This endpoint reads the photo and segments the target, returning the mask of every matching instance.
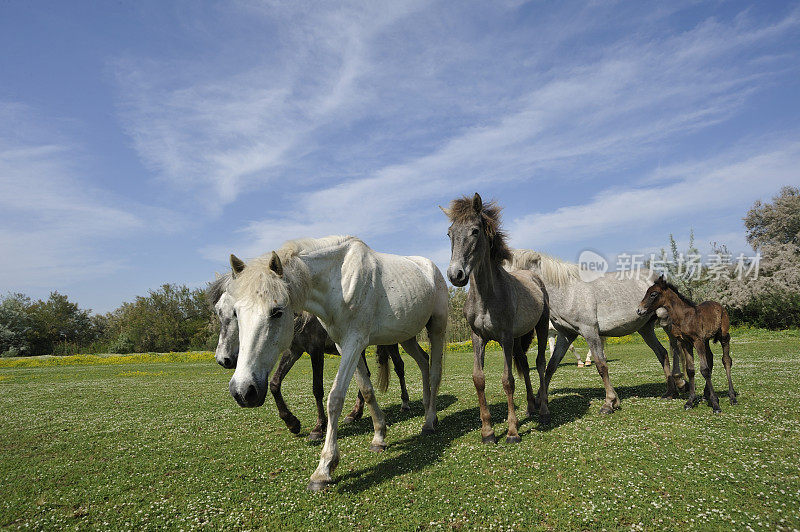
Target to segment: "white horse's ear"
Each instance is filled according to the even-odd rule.
[[[234,277],[239,274],[243,271],[245,267],[245,263],[240,259],[233,254],[230,254],[230,263],[232,270],[232,274]]]
[[[272,250],[272,252],[269,264],[269,268],[273,271],[280,277],[283,275],[283,267],[280,259],[276,252]]]
[[[446,209],[440,205],[438,205],[438,206],[443,213],[447,216],[449,217],[450,216],[450,212]]]
[[[217,280],[221,278],[222,276],[219,274],[220,273],[215,271],[215,280]]]
[[[476,213],[481,213],[483,208],[483,205],[481,196],[476,192],[474,195],[473,200],[473,208]]]

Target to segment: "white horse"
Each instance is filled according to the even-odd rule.
[[[419,364],[423,374],[423,401],[426,411],[422,434],[433,433],[436,421],[436,398],[441,380],[442,362],[448,307],[448,290],[442,274],[431,260],[420,257],[406,257],[375,252],[357,238],[348,236],[331,236],[319,239],[303,239],[286,242],[278,251],[250,261],[243,269],[239,260],[232,256],[233,282],[230,288],[239,327],[239,352],[237,366],[229,385],[230,393],[242,407],[251,407],[263,404],[267,388],[267,378],[279,355],[290,346],[294,329],[293,315],[305,310],[317,316],[337,346],[342,358],[328,398],[328,426],[319,464],[309,480],[309,490],[320,490],[332,483],[332,474],[339,461],[337,434],[338,423],[347,389],[356,369],[358,383],[373,416],[374,436],[369,450],[380,451],[385,448],[385,423],[360,353],[369,345],[399,343]],[[431,342],[430,364],[415,337],[424,327]]]
[[[603,337],[617,337],[639,332],[647,345],[654,351],[665,374],[667,390],[663,398],[676,398],[678,394],[678,381],[682,381],[681,375],[672,373],[667,352],[658,340],[653,329],[656,324],[664,326],[665,322],[653,312],[641,316],[636,313],[638,303],[657,275],[650,271],[642,272],[641,278],[630,277],[618,279],[616,273],[608,273],[591,282],[585,282],[580,277],[578,265],[563,261],[532,250],[515,249],[509,267],[515,269],[529,269],[539,274],[545,285],[549,296],[551,319],[558,332],[555,350],[548,364],[545,385],[547,391],[552,376],[570,345],[579,334],[587,340],[606,391],[606,397],[600,413],[610,413],[619,407],[619,398],[610,382],[604,351]],[[669,338],[674,360],[674,369],[679,372],[679,350],[668,326],[665,330]]]

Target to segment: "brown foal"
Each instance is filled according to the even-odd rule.
[[[674,285],[670,284],[661,276],[647,291],[637,310],[642,315],[662,307],[666,309],[672,324],[671,332],[678,340],[679,345],[686,355],[685,359],[686,371],[689,381],[689,399],[685,405],[686,409],[693,408],[699,400],[696,395],[694,378],[695,374],[693,348],[698,352],[700,371],[706,381],[704,396],[715,413],[721,413],[718,399],[714,391],[711,380],[713,365],[713,355],[708,341],[712,340],[721,344],[723,353],[722,361],[727,374],[729,399],[732,405],[737,403],[737,394],[734,389],[731,378],[730,336],[729,331],[730,321],[727,313],[723,306],[713,300],[696,304],[681,294]]]

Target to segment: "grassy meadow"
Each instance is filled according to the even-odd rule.
[[[605,393],[595,368],[579,369],[568,353],[551,385],[552,426],[541,431],[534,420],[522,419],[522,444],[482,446],[476,397],[471,378],[472,354],[449,352],[439,399],[439,432],[421,438],[422,408],[417,365],[405,357],[412,412],[400,412],[399,386],[393,374],[388,393],[378,395],[389,422],[386,451],[378,455],[368,451],[373,426],[368,418],[340,429],[341,460],[336,473],[337,483],[323,493],[309,493],[305,486],[318,461],[320,446],[304,439],[315,421],[309,358],[301,358],[284,383],[284,397],[304,425],[299,437],[291,434],[278,417],[270,396],[261,409],[240,409],[227,392],[231,372],[216,365],[210,353],[0,360],[0,526],[7,528],[210,529],[414,529],[463,528],[561,530],[603,529],[784,530],[800,529],[800,334],[796,332],[739,331],[732,336],[733,376],[740,404],[729,406],[720,355],[716,357],[714,380],[724,412],[716,417],[704,403],[687,413],[681,400],[663,401],[664,378],[652,352],[640,341],[613,342],[607,347],[612,382],[622,398],[622,409],[607,417],[598,413]],[[495,351],[487,353],[487,395],[499,441],[504,439],[506,407],[500,379],[501,355]],[[336,374],[337,359],[326,359],[326,390]],[[524,408],[524,388],[518,379],[517,404]],[[352,385],[345,408],[349,408],[356,395]]]

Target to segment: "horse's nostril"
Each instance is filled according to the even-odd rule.
[[[254,403],[257,398],[257,391],[255,386],[251,384],[248,388],[244,396],[245,403]]]
[[[234,368],[233,367],[233,362],[231,358],[225,358],[223,361],[223,366],[228,369]]]

